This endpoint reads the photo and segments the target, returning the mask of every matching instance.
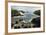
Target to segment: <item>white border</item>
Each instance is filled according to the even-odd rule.
[[[8,6],[8,33],[10,33],[17,32],[15,33],[20,32],[27,32],[38,31],[43,31],[43,5],[41,4],[28,4],[24,3],[26,4],[22,3],[10,3],[9,1]],[[30,28],[26,29],[11,29],[11,6],[33,6],[37,7],[35,6],[40,7],[41,11],[41,27],[39,28],[32,28],[28,29]]]

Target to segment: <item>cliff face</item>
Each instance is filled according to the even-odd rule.
[[[34,13],[34,14],[39,16],[39,17],[33,18],[31,22],[35,25],[32,27],[40,27],[40,14],[40,10],[36,10]]]
[[[40,16],[40,10],[37,10],[33,13]]]
[[[32,22],[34,25],[35,23],[34,27],[40,27],[40,17],[39,17],[32,19],[31,23]]]

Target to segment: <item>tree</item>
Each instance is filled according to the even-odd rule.
[[[11,13],[11,15],[12,17],[16,15],[18,12],[17,10],[13,10],[12,8]]]

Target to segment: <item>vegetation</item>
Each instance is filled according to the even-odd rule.
[[[21,11],[11,9],[11,14],[12,18],[14,16],[22,16],[19,12],[25,13],[23,12],[25,11],[19,10]]]
[[[12,8],[11,13],[11,15],[12,17],[16,15],[17,12],[18,14],[18,11],[17,10],[13,10]]]
[[[40,10],[38,10],[33,13],[40,16]]]

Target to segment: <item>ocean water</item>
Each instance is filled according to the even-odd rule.
[[[29,22],[30,19],[31,21],[33,14],[31,13],[24,13],[24,16],[15,16],[14,20],[15,18],[15,22],[17,19],[23,19],[23,21],[28,22]]]
[[[25,17],[23,19],[27,22],[30,20],[33,15],[30,13],[25,13]]]

